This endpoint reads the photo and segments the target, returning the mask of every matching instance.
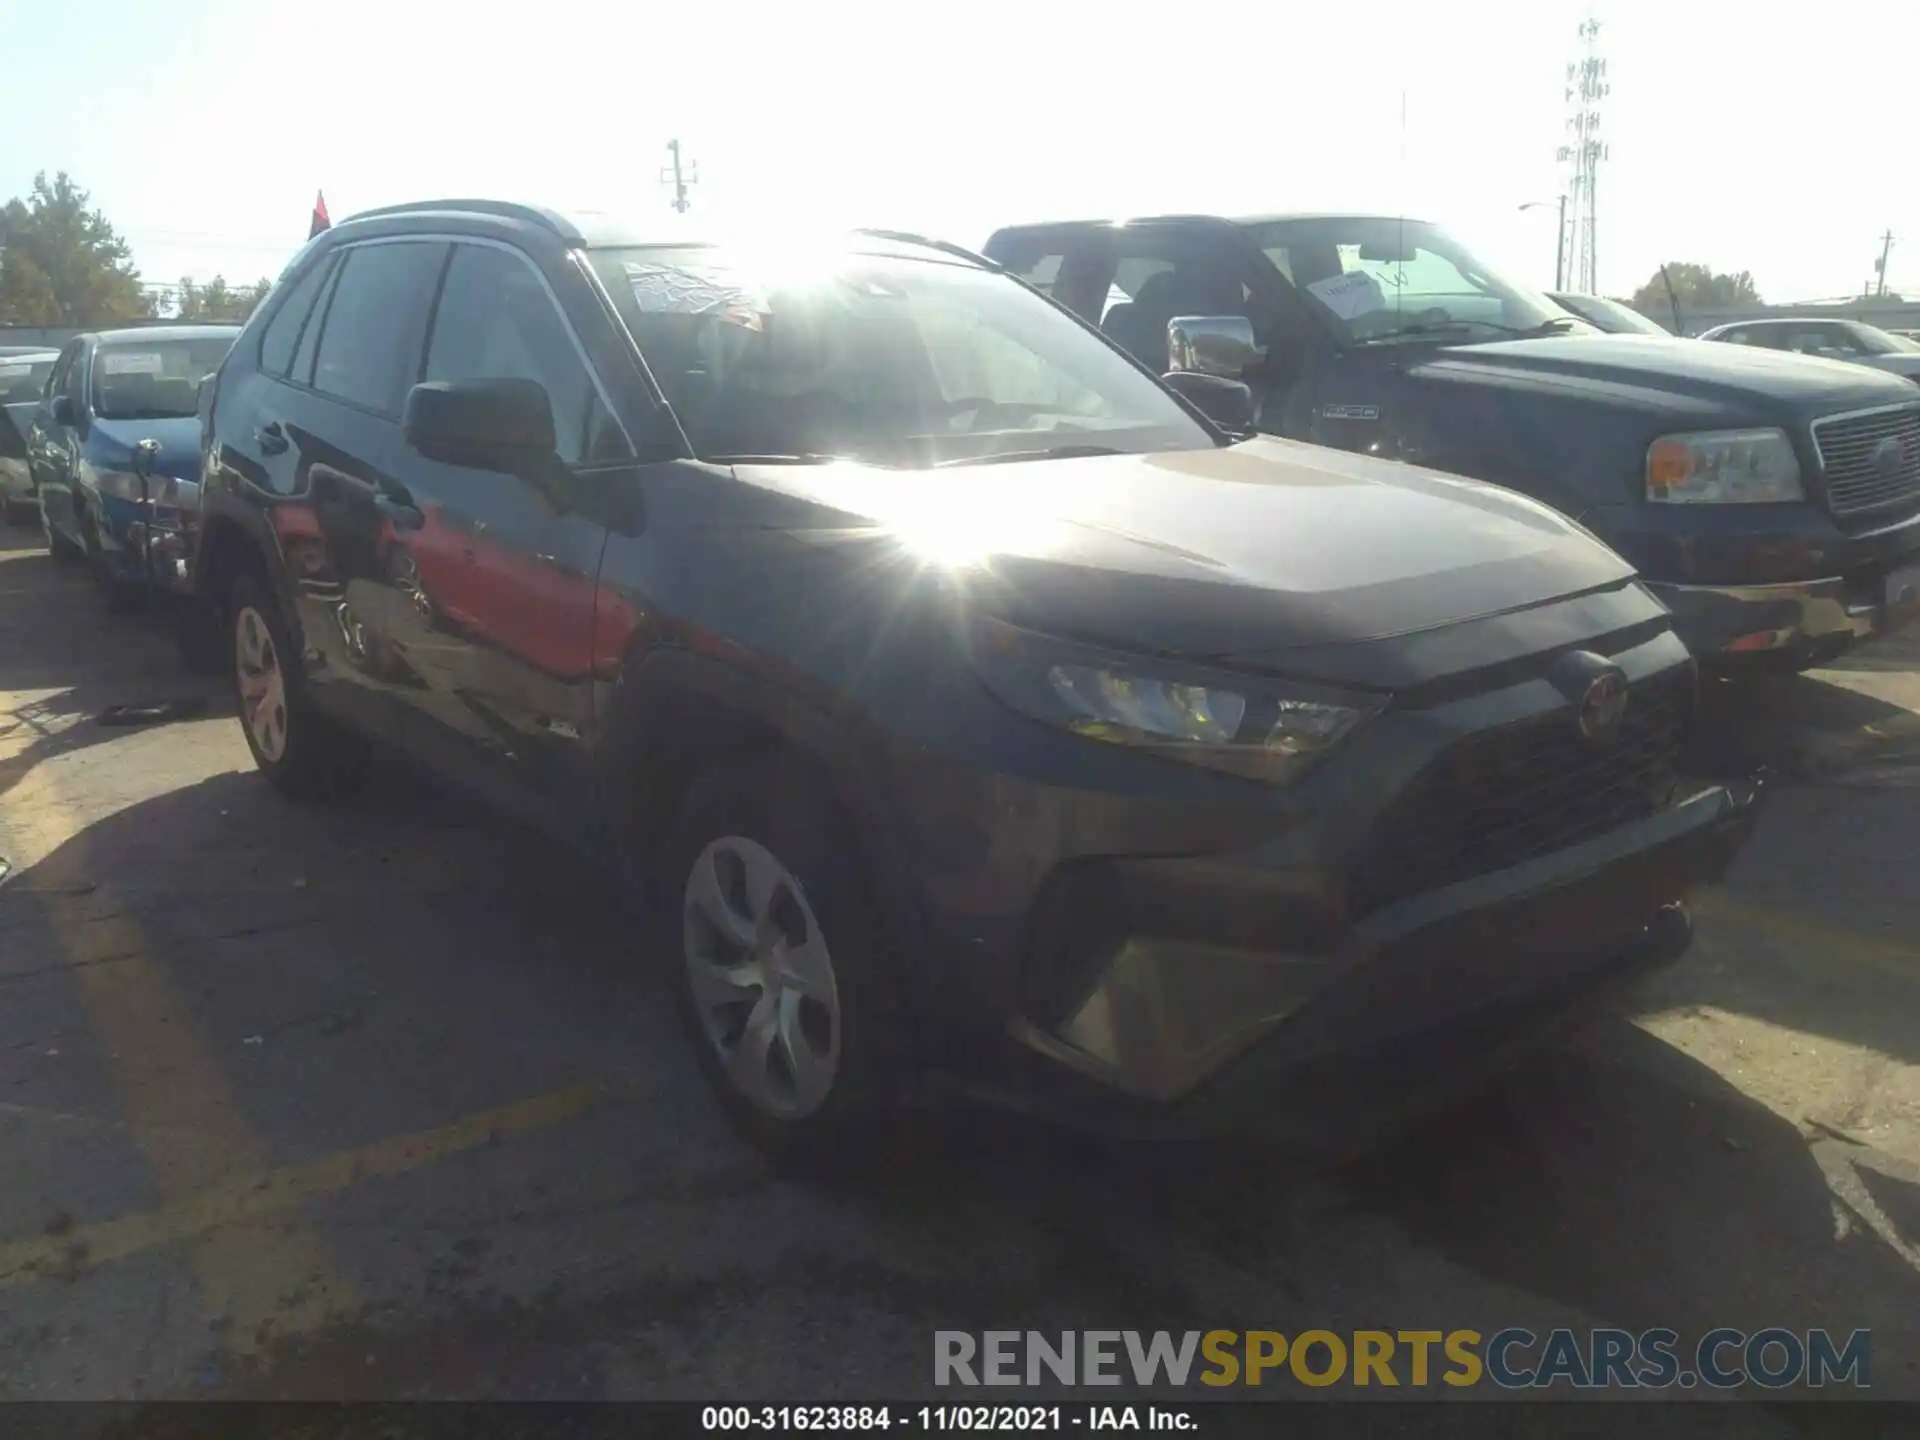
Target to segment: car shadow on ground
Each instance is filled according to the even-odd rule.
[[[923,1389],[926,1348],[934,1328],[1474,1328],[1485,1332],[1555,1313],[1634,1329],[1668,1325],[1692,1339],[1711,1327],[1874,1330],[1876,1395],[1920,1397],[1912,1367],[1920,1277],[1870,1232],[1836,1226],[1835,1186],[1804,1135],[1692,1060],[1625,1023],[1609,1023],[1537,1055],[1487,1089],[1334,1169],[1228,1143],[1146,1147],[1075,1135],[1004,1114],[955,1107],[921,1119],[883,1160],[841,1177],[784,1175],[725,1139],[694,1161],[711,1175],[660,1174],[619,1199],[641,1214],[667,1196],[704,1206],[743,1186],[839,1218],[793,1238],[793,1262],[754,1280],[761,1302],[815,1307],[827,1322],[885,1323],[910,1341],[911,1371],[836,1382],[842,1338],[823,1322],[800,1369],[835,1390]],[[271,826],[288,865],[334,864],[332,840],[381,827],[387,849],[336,862],[396,896],[433,884],[465,923],[509,938],[492,952],[497,964],[532,964],[537,941],[545,987],[613,1013],[666,1003],[657,980],[634,980],[632,914],[617,893],[566,855],[392,770],[336,807],[292,808],[249,774],[225,774],[119,811],[53,852],[26,878],[36,890],[0,890],[0,918],[13,933],[25,907],[100,903],[85,884],[122,875],[166,880],[184,845],[204,850],[196,869],[312,909],[340,879],[295,894],[270,874],[240,872]],[[492,1379],[465,1372],[478,1333],[508,1356],[522,1334],[587,1351],[667,1307],[698,1350],[754,1395],[753,1356],[728,1350],[732,1311],[703,1309],[701,1282],[661,1281],[665,1254],[613,1276],[614,1299],[561,1291],[486,1322],[486,1297],[444,1296],[402,1320],[360,1319],[282,1347],[243,1382],[247,1393],[320,1396],[337,1378],[325,1356],[382,1354],[381,1394],[499,1393],[511,1366]],[[494,1017],[446,1043],[486,1065],[514,1024],[565,1025],[564,1014]],[[572,1363],[542,1394],[591,1397],[598,1370]],[[475,983],[465,957],[420,962],[449,988]],[[1889,1211],[1914,1204],[1905,1183],[1876,1173],[1868,1183]],[[336,965],[338,953],[276,950],[276,966]],[[136,895],[134,903],[204,909],[219,896]],[[685,1375],[684,1393],[711,1396],[715,1371]],[[168,921],[156,913],[157,958],[168,962]],[[691,1095],[668,1102],[674,1113],[714,1111]],[[547,1183],[557,1197],[570,1193],[565,1158]],[[675,1072],[698,1087],[690,1061]]]
[[[216,711],[228,702],[224,677],[191,676],[180,667],[173,643],[174,612],[163,602],[127,615],[110,615],[82,572],[63,572],[39,544],[37,532],[0,529],[0,693],[17,697],[0,705],[0,797],[44,761],[127,733],[108,712],[160,706],[163,712],[145,723],[159,723]]]
[[[1871,750],[1890,752],[1920,744],[1920,713],[1814,676],[1805,674],[1702,679],[1700,712],[1685,759],[1687,771],[1709,779],[1741,778],[1760,765],[1789,776],[1827,769],[1834,745],[1859,746],[1865,755],[1867,731]],[[1886,671],[1912,671],[1915,661],[1889,656],[1870,663]]]

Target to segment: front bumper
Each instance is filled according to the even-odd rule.
[[[1594,518],[1602,533],[1641,572],[1645,585],[1673,613],[1676,632],[1705,667],[1722,670],[1752,663],[1804,666],[1830,660],[1861,640],[1900,626],[1920,612],[1920,604],[1889,603],[1887,580],[1920,565],[1920,513],[1906,515],[1847,531],[1812,503],[1776,506],[1642,506],[1597,512]]]
[[[1847,575],[1786,584],[1747,586],[1704,586],[1649,584],[1648,588],[1673,612],[1676,630],[1699,659],[1718,668],[1730,668],[1752,658],[1769,658],[1801,666],[1818,664],[1839,656],[1856,641],[1897,629],[1920,616],[1920,583],[1906,590],[1902,596],[1888,594],[1888,576],[1900,572],[1875,566]],[[1920,575],[1920,551],[1909,558]]]
[[[1757,815],[1757,788],[1709,788],[1660,815],[1524,864],[1411,898],[1373,913],[1320,954],[1160,941],[1149,934],[1116,936],[1111,960],[1062,1022],[1048,1028],[1023,1015],[1008,1030],[1027,1057],[1016,1068],[1020,1104],[1102,1130],[1248,1134],[1307,1143],[1386,1125],[1439,1098],[1498,1056],[1504,1043],[1526,1040],[1589,997],[1681,957],[1691,937],[1682,900],[1695,885],[1716,877],[1748,840]],[[1150,862],[1122,868],[1130,915],[1151,917],[1194,906],[1232,906],[1233,879],[1219,867]]]
[[[150,507],[116,496],[103,497],[104,524],[101,562],[116,582],[129,585],[151,584],[156,589],[183,593],[188,587],[189,552],[178,508],[161,506]]]

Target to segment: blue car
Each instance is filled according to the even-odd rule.
[[[57,351],[22,350],[17,347],[0,348],[0,520],[9,525],[29,524],[29,516],[38,507],[28,466],[26,438],[45,389],[45,383],[57,359]]]
[[[120,608],[151,589],[178,590],[183,585],[183,526],[198,510],[200,451],[197,403],[200,379],[218,368],[240,329],[229,325],[179,325],[81,334],[63,346],[25,442],[47,543],[58,560],[86,559],[112,607]]]

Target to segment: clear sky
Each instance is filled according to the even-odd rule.
[[[1375,209],[1439,219],[1523,279],[1552,280],[1552,211],[1517,208],[1560,193],[1564,66],[1574,53],[1584,0],[1247,0],[821,2],[705,0],[672,6],[611,0],[88,0],[0,0],[0,197],[24,192],[36,169],[68,169],[127,236],[147,280],[273,275],[303,239],[315,190],[324,188],[333,217],[396,200],[479,194],[670,217],[658,176],[676,134],[699,169],[693,216],[771,215],[931,230],[975,245],[1008,220],[1189,210]],[[1920,0],[1603,0],[1595,6],[1612,83],[1602,128],[1613,150],[1598,183],[1600,288],[1629,293],[1664,259],[1751,270],[1769,300],[1858,293],[1890,228],[1890,284],[1920,295]]]

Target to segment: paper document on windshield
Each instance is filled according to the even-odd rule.
[[[159,375],[164,371],[164,356],[154,352],[125,352],[105,351],[102,356],[102,367],[105,374],[136,374]]]
[[[724,322],[759,331],[763,310],[745,288],[720,283],[671,266],[628,263],[624,267],[635,302],[646,313],[691,314],[716,314]]]
[[[1387,307],[1385,294],[1377,279],[1369,271],[1355,271],[1309,284],[1307,289],[1340,319],[1349,321]]]

